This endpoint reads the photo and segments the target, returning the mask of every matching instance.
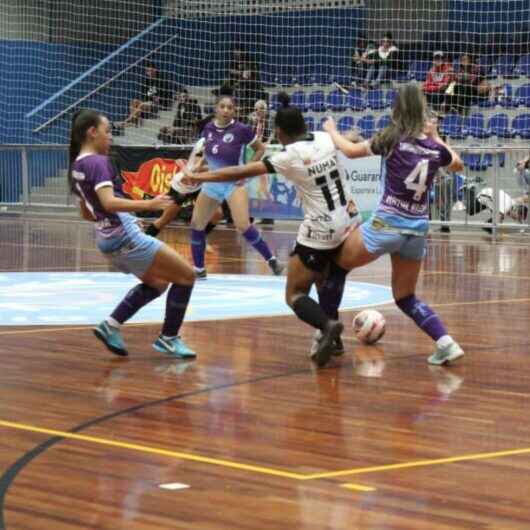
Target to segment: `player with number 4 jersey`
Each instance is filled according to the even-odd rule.
[[[390,254],[392,266],[392,290],[397,306],[436,342],[436,351],[428,359],[429,363],[439,365],[451,362],[463,356],[464,352],[448,333],[438,315],[426,304],[416,298],[415,292],[422,261],[426,250],[426,236],[429,228],[428,213],[429,192],[435,175],[440,167],[445,167],[450,171],[462,171],[463,165],[457,153],[440,138],[434,121],[428,120],[426,102],[418,84],[409,84],[399,90],[393,109],[391,124],[371,140],[360,144],[351,143],[339,133],[333,120],[328,120],[323,127],[331,136],[336,146],[348,157],[357,158],[372,155],[381,155],[384,159],[384,191],[378,206],[370,219],[345,242],[337,259],[340,266],[348,270],[367,264],[384,254]]]
[[[338,152],[329,134],[321,132],[308,133],[303,116],[298,108],[290,107],[287,94],[280,94],[279,98],[284,106],[278,110],[275,118],[276,136],[285,147],[284,151],[263,160],[242,166],[227,167],[214,172],[190,175],[188,183],[233,181],[269,173],[279,173],[292,182],[298,191],[304,213],[304,219],[298,233],[296,245],[289,260],[286,293],[287,302],[299,318],[317,329],[319,337],[311,351],[311,358],[320,366],[325,365],[332,355],[340,355],[344,351],[340,337],[343,327],[338,320],[338,310],[344,289],[346,271],[337,266],[334,259],[342,244],[348,236],[360,223],[361,219],[347,185],[345,172],[338,162]],[[320,304],[313,300],[308,293],[316,282]]]

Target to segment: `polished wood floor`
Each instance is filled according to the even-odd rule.
[[[427,366],[431,344],[392,304],[381,308],[387,319],[387,334],[379,346],[364,347],[347,338],[348,353],[331,367],[316,372],[307,359],[311,330],[292,317],[185,323],[183,337],[200,353],[197,362],[174,361],[154,352],[150,346],[159,326],[132,326],[124,330],[132,351],[128,359],[113,358],[95,341],[88,326],[42,328],[0,327],[0,528],[11,530],[123,529],[132,530],[449,530],[461,529],[522,530],[530,528],[530,241],[527,235],[493,242],[487,236],[463,234],[444,236],[433,235],[417,293],[437,309],[468,354],[457,366],[446,369]],[[0,271],[106,271],[107,265],[94,248],[90,225],[80,222],[1,217],[0,222]],[[209,271],[267,274],[267,268],[232,230],[219,230],[212,235],[213,252],[208,255]],[[350,274],[352,280],[389,284],[387,259]],[[293,230],[276,227],[264,235],[283,260],[294,238]],[[164,236],[185,253],[186,229],[173,229]],[[162,490],[160,484],[186,484],[188,489]],[[344,312],[343,318],[348,324],[353,314]]]

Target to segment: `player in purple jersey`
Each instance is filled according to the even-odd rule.
[[[257,229],[250,222],[249,216],[248,193],[243,181],[238,183],[204,183],[195,205],[191,222],[191,249],[197,278],[206,278],[204,259],[206,240],[205,228],[220,205],[226,200],[236,227],[243,237],[262,255],[275,275],[281,274],[282,268]],[[236,106],[233,98],[229,95],[222,95],[217,102],[214,118],[203,129],[202,136],[205,140],[205,158],[211,171],[243,163],[246,147],[251,146],[255,152],[253,160],[259,160],[265,152],[264,144],[256,137],[251,128],[235,119]]]
[[[115,267],[126,273],[135,274],[141,281],[126,296],[110,315],[94,329],[94,333],[110,351],[122,356],[129,355],[119,330],[121,325],[132,317],[141,308],[158,297],[168,288],[165,318],[161,334],[153,345],[156,350],[181,358],[193,358],[197,356],[179,337],[179,332],[192,291],[195,278],[193,268],[171,248],[154,238],[143,233],[134,217],[128,212],[155,211],[163,209],[172,204],[171,197],[161,196],[148,201],[123,199],[117,183],[116,173],[108,158],[108,154],[112,140],[110,123],[104,115],[90,110],[82,110],[73,116],[70,145],[70,164],[68,177],[71,189],[79,198],[82,217],[95,223],[97,247]]]
[[[429,363],[439,365],[451,362],[463,356],[464,352],[448,333],[437,314],[426,304],[416,298],[415,292],[422,261],[425,254],[426,236],[429,228],[428,213],[428,195],[435,175],[439,168],[444,167],[449,171],[462,171],[463,164],[457,153],[441,140],[435,123],[428,120],[426,102],[418,84],[410,84],[400,89],[392,112],[392,123],[371,140],[360,144],[352,144],[339,133],[333,120],[329,118],[324,127],[340,150],[351,159],[375,154],[384,157],[384,191],[378,206],[370,219],[362,225],[361,229],[350,234],[337,258],[337,265],[348,270],[367,264],[384,254],[391,254],[393,296],[398,307],[436,342],[436,352],[428,358]]]

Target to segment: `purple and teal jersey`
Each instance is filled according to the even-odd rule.
[[[72,175],[75,188],[78,194],[85,202],[87,207],[94,217],[96,221],[95,225],[97,233],[100,237],[110,237],[118,234],[123,231],[122,222],[120,219],[120,214],[106,212],[101,203],[97,194],[97,190],[106,186],[113,186],[115,195],[121,195],[118,181],[116,177],[116,173],[107,156],[95,154],[86,154],[78,157],[72,167]]]
[[[256,140],[256,135],[250,127],[240,122],[233,120],[230,124],[223,128],[216,126],[213,120],[205,126],[202,135],[206,140],[205,149],[205,156],[209,170],[213,171],[225,167],[239,165],[244,162],[245,148]]]
[[[374,215],[389,225],[395,228],[426,233],[428,229],[429,192],[438,169],[447,166],[452,162],[452,156],[448,149],[431,138],[423,136],[419,138],[405,139],[399,142],[385,158],[383,166],[383,173],[384,191]],[[376,152],[375,147],[372,143],[372,149],[375,154],[385,154]]]

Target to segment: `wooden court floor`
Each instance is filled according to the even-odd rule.
[[[102,349],[87,326],[20,327],[0,325],[0,528],[11,530],[122,529],[133,530],[444,530],[467,529],[522,530],[530,528],[530,252],[528,235],[492,242],[487,236],[459,234],[448,236],[433,234],[417,293],[436,308],[467,353],[455,368],[432,368],[425,363],[432,345],[392,304],[380,307],[387,320],[387,334],[377,347],[360,346],[351,338],[351,311],[341,314],[347,325],[347,354],[328,368],[316,372],[307,358],[312,330],[290,316],[185,323],[183,338],[200,353],[197,362],[173,361],[150,348],[159,327],[155,325],[130,325],[124,332],[132,353],[128,359],[115,358]],[[19,271],[104,271],[108,267],[95,249],[90,225],[76,221],[34,220],[1,217],[0,222],[0,273]],[[213,251],[207,256],[209,272],[268,274],[266,267],[232,230],[219,230],[211,236]],[[389,285],[387,259],[352,273],[349,280]],[[264,236],[285,260],[295,233],[275,227]],[[186,254],[186,230],[174,228],[164,237]]]

